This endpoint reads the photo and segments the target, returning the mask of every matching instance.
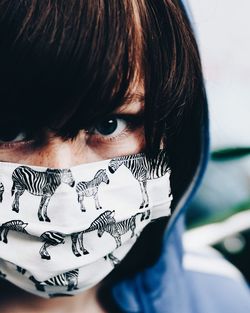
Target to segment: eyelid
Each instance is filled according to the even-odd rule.
[[[27,139],[27,140],[12,142],[10,142],[0,143],[0,150],[1,148],[4,149],[20,148],[22,147],[30,147],[34,144],[35,140],[33,139]]]
[[[32,134],[33,133],[29,130],[25,130],[22,128],[20,128],[20,131],[19,131],[14,139],[9,141],[2,141],[1,143],[1,137],[0,140],[0,148],[5,149],[19,148],[33,145],[34,144],[36,140],[36,136]],[[16,138],[20,137],[20,135],[23,135],[23,139],[16,140]]]
[[[134,114],[136,113],[117,113],[110,117],[113,118],[122,119],[133,122],[134,120],[134,122],[139,121],[137,122],[142,121],[143,117],[144,119],[144,114],[141,112],[137,112],[139,113]]]
[[[108,115],[104,118],[98,122],[93,126],[87,129],[84,129],[84,131],[88,134],[93,134],[93,131],[98,124],[103,122],[107,120],[114,119],[122,119],[126,121],[132,130],[132,128],[134,128],[138,127],[140,124],[141,126],[144,119],[144,111],[141,111],[137,113],[115,113]]]
[[[140,128],[143,124],[144,116],[143,111],[141,112],[136,113],[138,114],[122,113],[116,113],[108,116],[106,119],[111,119],[113,118],[126,120],[127,126],[123,131],[116,135],[102,136],[104,135],[94,133],[94,131],[95,127],[90,128],[89,130],[85,131],[88,135],[87,140],[88,144],[92,145],[96,145],[115,142],[119,143],[119,140],[123,138],[127,138],[135,131]],[[105,119],[101,120],[105,121]]]

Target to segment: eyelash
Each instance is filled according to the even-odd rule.
[[[108,136],[96,134],[95,135],[94,130],[96,128],[98,124],[97,124],[93,127],[89,129],[86,130],[89,135],[95,140],[104,142],[107,141],[114,141],[119,139],[124,136],[129,132],[134,130],[143,125],[143,116],[140,112],[139,114],[118,114],[112,115],[103,120],[99,123],[100,124],[105,121],[112,120],[120,120],[118,119],[125,121],[126,125],[125,129],[120,133],[117,135],[106,135]]]
[[[143,122],[143,115],[141,112],[137,114],[115,114],[111,115],[105,119],[104,119],[95,125],[95,126],[85,130],[88,136],[89,140],[102,143],[114,141],[118,140],[122,137],[128,134],[129,132],[134,130],[142,126]],[[97,125],[109,120],[113,120],[116,119],[120,119],[126,122],[126,128],[117,135],[113,136],[112,135],[104,136],[94,133],[95,128],[96,129]],[[27,132],[23,131],[19,131],[21,132],[18,135],[22,133],[26,134],[26,139],[14,142],[8,141],[10,142],[0,142],[0,148],[5,149],[17,148],[26,147],[31,147],[36,141],[36,139]]]
[[[32,145],[35,141],[36,140],[29,138],[31,137],[27,137],[27,139],[26,140],[22,140],[14,142],[8,141],[10,142],[3,142],[1,143],[0,141],[0,148],[6,149],[10,149],[15,147],[18,148],[24,146],[28,146]]]

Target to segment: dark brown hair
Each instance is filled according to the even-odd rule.
[[[200,138],[199,130],[203,104],[205,99],[199,58],[194,38],[184,12],[179,8],[178,1],[164,0],[155,1],[151,0],[102,0],[94,1],[80,0],[76,1],[0,0],[0,94],[1,112],[0,129],[16,125],[36,131],[45,126],[57,130],[59,135],[73,136],[81,129],[91,126],[104,116],[123,104],[128,99],[135,84],[140,83],[144,88],[146,150],[150,153],[156,152],[162,139],[168,149],[169,161],[172,168],[172,192],[179,198],[193,173],[198,161]]]
[[[80,129],[87,128],[124,103],[132,96],[131,91],[136,84],[142,84],[144,89],[146,152],[153,155],[158,149],[162,140],[167,151],[169,164],[171,169],[171,186],[174,199],[173,208],[188,184],[199,162],[201,145],[201,124],[204,105],[206,101],[198,52],[192,31],[185,13],[179,1],[171,0],[80,0],[76,1],[64,0],[59,1],[41,0],[0,0],[0,89],[1,115],[0,128],[15,124],[36,129],[46,127],[57,130],[59,136],[74,137]],[[161,227],[155,227],[154,233],[162,233],[165,224]],[[151,250],[149,254],[154,261],[156,253]],[[154,240],[153,230],[150,234],[150,240]],[[146,246],[152,246],[148,241]]]

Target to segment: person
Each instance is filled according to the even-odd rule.
[[[197,45],[182,2],[169,0],[63,1],[6,1],[0,0],[0,87],[1,109],[0,132],[0,207],[0,260],[1,294],[0,309],[1,313],[58,312],[85,313],[96,312],[221,312],[224,305],[229,312],[243,312],[249,312],[249,301],[244,283],[205,273],[195,273],[194,268],[188,270],[183,264],[184,250],[181,243],[185,210],[201,179],[207,159],[208,141],[207,105]],[[226,299],[218,293],[219,288],[228,294]],[[232,295],[236,290],[240,294],[238,302]]]

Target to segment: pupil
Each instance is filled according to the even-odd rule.
[[[116,130],[117,126],[117,121],[118,120],[112,119],[105,121],[101,123],[96,127],[97,131],[103,135],[109,135],[111,134]]]

